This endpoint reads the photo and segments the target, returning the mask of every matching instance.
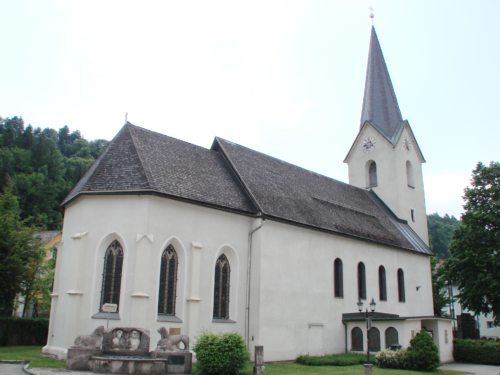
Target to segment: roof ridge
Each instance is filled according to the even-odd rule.
[[[265,213],[258,201],[235,167],[233,162],[224,148],[222,142],[229,142],[235,144],[234,142],[228,141],[216,136],[213,143],[212,150],[216,145],[220,148],[223,158],[228,164],[230,168],[231,172],[235,174],[237,178],[239,183],[242,187],[244,191],[248,196],[252,204],[257,208],[259,212],[265,214]]]
[[[156,186],[150,167],[145,162],[141,154],[138,149],[136,136],[133,131],[138,131],[143,128],[134,125],[127,121],[125,126],[129,131],[132,141],[134,145],[134,149],[138,157],[147,179],[148,184],[150,189],[156,190]]]
[[[263,152],[255,150],[237,143],[216,136],[215,139],[232,144],[236,146],[241,147],[250,151],[264,156],[286,165],[296,168],[313,175],[330,180],[332,180],[341,184],[357,189],[364,190],[348,183],[338,180],[334,178],[305,168],[289,162],[283,160],[277,157],[272,156]]]
[[[205,150],[210,150],[210,149],[178,138],[175,138],[166,134],[157,131],[151,130],[128,122],[125,124],[129,126],[133,129],[140,131],[157,135],[159,137],[167,138],[173,140],[177,142],[183,143],[192,147],[199,149]]]

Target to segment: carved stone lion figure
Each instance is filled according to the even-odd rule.
[[[74,344],[76,347],[89,348],[100,348],[102,343],[103,335],[105,330],[104,326],[99,326],[94,330],[92,334],[88,335],[81,335],[76,338]]]
[[[156,351],[189,351],[189,336],[181,334],[179,335],[169,335],[168,330],[164,327],[157,329],[161,336],[161,338],[158,342]],[[183,343],[184,347],[182,350],[178,344]]]

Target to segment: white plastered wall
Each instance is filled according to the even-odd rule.
[[[151,196],[123,196],[83,196],[67,207],[64,220],[63,244],[59,252],[54,291],[57,296],[52,311],[48,342],[44,352],[62,355],[78,334],[88,334],[99,325],[107,325],[107,320],[92,318],[99,309],[103,258],[106,247],[115,239],[121,241],[124,251],[124,259],[119,312],[120,320],[109,320],[109,327],[134,326],[150,329],[152,350],[160,336],[156,331],[161,326],[179,328],[194,341],[199,333],[205,330],[217,332],[234,331],[245,337],[250,347],[264,345],[266,360],[288,360],[305,353],[316,354],[343,352],[346,348],[342,313],[356,312],[357,292],[357,263],[363,261],[366,268],[368,302],[373,297],[377,303],[377,311],[402,315],[432,315],[432,296],[429,257],[347,237],[267,220],[258,228],[260,220],[187,203]],[[168,244],[173,244],[179,256],[176,315],[182,322],[164,322],[157,319],[158,280],[161,254]],[[222,252],[228,257],[231,267],[230,322],[216,323],[212,321],[214,268],[216,259]],[[344,298],[333,297],[333,262],[338,256],[343,262]],[[378,301],[378,269],[381,264],[386,268],[387,301]],[[406,303],[397,302],[397,268],[404,269]],[[248,331],[246,326],[247,270],[252,274]],[[248,269],[249,233],[253,228],[251,265]]]
[[[286,360],[293,359],[302,354],[314,354],[337,353],[345,351],[344,328],[341,314],[357,312],[357,265],[360,261],[364,262],[366,269],[368,303],[373,296],[377,304],[376,311],[395,314],[402,316],[428,316],[433,314],[431,279],[429,257],[346,237],[271,221],[267,221],[259,233],[261,243],[260,254],[260,262],[259,325],[252,328],[251,334],[254,338],[254,345],[264,345],[266,360]],[[338,257],[343,261],[343,272],[344,298],[335,298],[333,294],[333,262]],[[386,270],[387,294],[387,301],[379,301],[378,276],[378,267],[383,264]],[[397,268],[403,269],[405,278],[406,303],[398,302],[397,279]]]
[[[180,328],[182,333],[187,333],[193,342],[201,331],[235,331],[245,335],[245,306],[248,235],[254,220],[244,216],[168,199],[147,195],[103,196],[83,196],[66,207],[63,236],[63,244],[58,254],[55,288],[48,341],[44,351],[62,356],[78,335],[91,333],[97,326],[136,326],[149,329],[151,336],[151,348],[155,348],[159,335],[156,330],[161,326]],[[104,253],[108,245],[115,239],[122,243],[124,254],[119,311],[120,320],[93,319],[99,308]],[[176,316],[183,322],[170,322],[158,321],[157,308],[160,260],[162,252],[170,243],[174,245],[179,258],[176,305]],[[217,257],[223,253],[228,257],[231,268],[230,311],[230,322],[214,323],[212,319],[214,268]]]

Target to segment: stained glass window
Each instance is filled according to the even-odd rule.
[[[217,260],[215,267],[214,296],[214,301],[213,318],[218,319],[229,319],[229,303],[230,281],[230,265],[228,259],[223,253]]]
[[[107,249],[105,255],[103,271],[101,292],[100,311],[102,311],[102,307],[105,303],[109,303],[119,305],[123,258],[123,250],[121,244],[116,240],[114,240]]]
[[[162,253],[160,271],[159,295],[158,304],[158,314],[169,315],[175,315],[176,291],[177,279],[178,259],[177,254],[173,246],[169,245]]]

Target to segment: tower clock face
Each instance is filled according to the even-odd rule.
[[[372,138],[372,137],[368,137],[364,139],[362,144],[362,148],[364,152],[370,152],[374,149],[376,144],[375,139]]]
[[[405,137],[403,140],[403,148],[408,151],[410,150],[411,144],[411,143],[409,139]]]

